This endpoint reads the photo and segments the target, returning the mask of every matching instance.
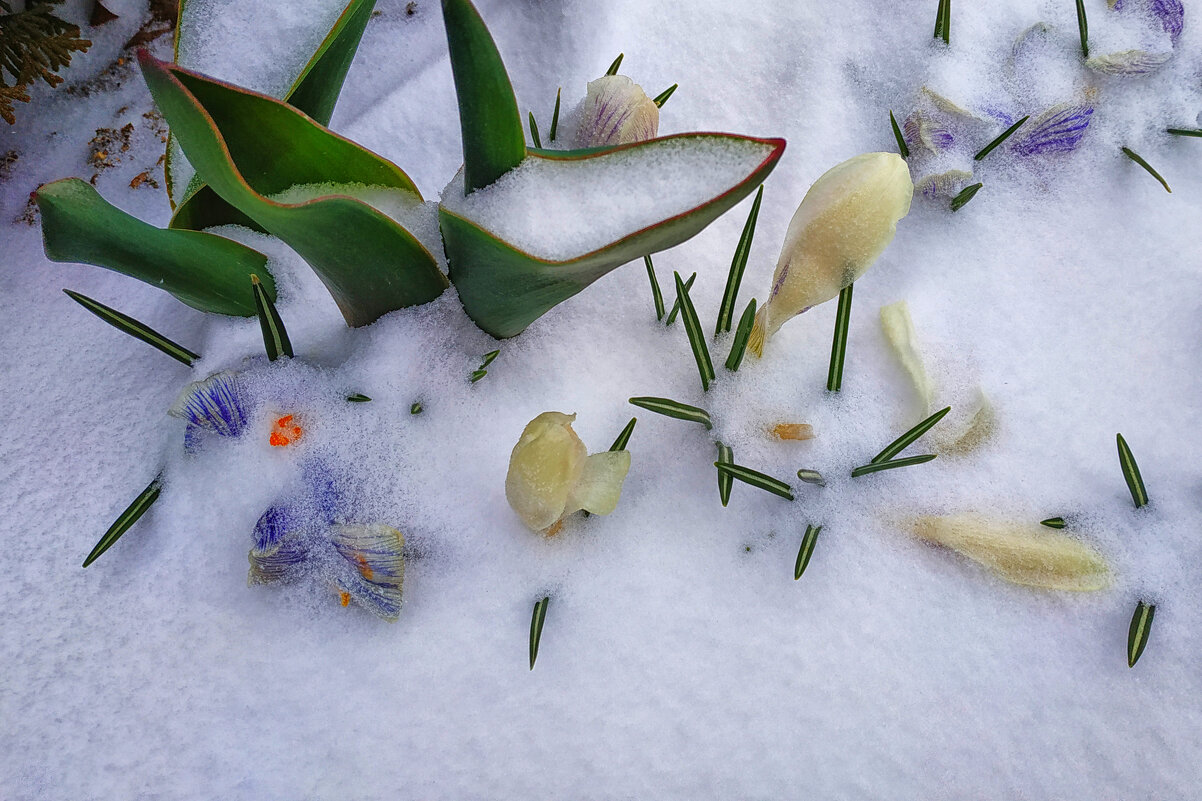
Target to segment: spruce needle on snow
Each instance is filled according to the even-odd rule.
[[[840,291],[837,309],[827,385],[827,391],[840,391],[844,365],[854,284],[849,284]]]
[[[108,324],[137,339],[148,344],[169,356],[191,367],[195,359],[199,359],[200,355],[174,342],[143,323],[133,318],[79,293],[64,288],[65,294]]]
[[[894,114],[891,109],[889,113],[892,130],[895,137],[899,153],[903,159],[908,159],[909,155],[909,149],[902,133],[895,118]]]
[[[1171,193],[1171,189],[1163,177],[1145,160],[1131,149],[1123,146],[1121,150],[1127,157],[1139,165],[1157,180],[1165,188],[1166,192]]]
[[[675,401],[670,399],[658,397],[643,396],[629,398],[628,403],[671,418],[700,423],[704,425],[707,430],[712,429],[712,422],[708,412],[704,409]]]
[[[713,465],[722,473],[727,473],[738,480],[791,501],[795,499],[789,485],[785,482],[763,473],[747,467],[735,464],[716,461]]]
[[[733,257],[717,319],[714,335],[731,329],[735,304],[748,259],[763,195],[763,185],[761,184],[758,190],[739,240]]]
[[[1029,115],[1023,117],[1008,128],[996,138],[975,154],[974,160],[980,161],[1014,133],[1029,119]]]
[[[818,536],[822,529],[822,526],[807,525],[807,528],[802,540],[795,563],[794,576],[795,580],[799,580],[807,567],[813,552]]]
[[[1148,504],[1149,498],[1136,461],[1124,437],[1119,433],[1116,437],[1121,470],[1136,508],[1142,507]]]
[[[530,670],[533,670],[537,656],[549,601],[549,597],[544,597],[535,603],[532,616],[530,632],[529,655]]]

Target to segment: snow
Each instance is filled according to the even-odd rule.
[[[710,344],[720,377],[703,395],[682,325],[657,324],[642,263],[616,270],[506,342],[480,382],[467,377],[498,343],[469,324],[454,293],[350,331],[318,279],[287,246],[257,233],[222,230],[269,254],[297,360],[265,364],[257,321],[204,316],[152,287],[90,266],[47,263],[37,228],[14,222],[41,181],[96,172],[84,163],[94,128],[137,123],[132,150],[96,180],[106,199],[161,226],[170,216],[164,190],[127,184],[160,157],[163,143],[141,121],[151,102],[137,74],[85,100],[39,88],[0,144],[21,154],[0,186],[0,308],[2,314],[0,480],[6,524],[0,636],[0,786],[6,799],[151,798],[1190,798],[1202,779],[1199,562],[1202,266],[1195,237],[1202,199],[1199,141],[1162,135],[1164,126],[1197,126],[1201,34],[1191,5],[1174,57],[1159,73],[1129,79],[1081,69],[1073,3],[954,4],[950,51],[930,41],[935,4],[902,8],[877,0],[830,4],[568,0],[553,7],[496,1],[479,4],[513,76],[520,107],[547,129],[557,86],[567,109],[622,50],[623,71],[653,94],[681,82],[661,114],[661,134],[712,129],[786,138],[790,145],[768,182],[738,306],[765,296],[788,221],[810,183],[853,154],[894,148],[887,110],[903,119],[926,86],[969,107],[997,97],[1020,115],[1096,88],[1096,114],[1077,152],[1019,160],[1002,148],[972,166],[985,188],[959,212],[918,197],[883,257],[857,283],[842,393],[824,391],[835,302],[793,319],[733,376],[722,369],[731,335]],[[251,528],[267,506],[295,491],[304,456],[320,453],[338,464],[358,521],[394,524],[411,545],[400,621],[390,625],[308,587],[246,587]],[[431,201],[459,168],[458,123],[437,3],[420,1],[412,17],[400,1],[379,3],[331,127],[401,165]],[[508,455],[526,423],[549,410],[578,414],[574,427],[590,451],[604,450],[633,415],[632,467],[614,514],[575,519],[552,541],[528,532],[503,498]],[[964,513],[1025,524],[1058,514],[1110,563],[1115,583],[1103,593],[1061,594],[1010,585],[970,562],[917,541],[903,525],[916,515]],[[879,308],[904,298],[949,431],[983,387],[1000,419],[996,435],[974,453],[852,480],[848,475],[914,422],[913,389],[879,328]],[[250,433],[185,456],[181,422],[165,414],[183,386],[220,369],[242,369],[256,393]],[[708,334],[750,197],[694,239],[654,259],[669,304],[672,271],[700,273],[691,294]],[[59,291],[65,286],[117,307],[205,356],[192,371],[100,323]],[[733,446],[736,461],[792,482],[795,503],[736,483],[728,509],[717,500],[714,438]],[[164,493],[148,514],[87,571],[78,566],[106,526],[162,468]],[[121,20],[91,34],[97,46],[67,74],[77,82],[100,72],[138,23],[139,2],[112,0]],[[232,66],[270,50],[277,35],[249,10],[242,43],[214,46],[213,62]],[[663,395],[710,410],[714,432],[627,405],[634,395]],[[999,78],[1015,37],[1041,19],[1051,25],[1038,66]],[[1150,643],[1134,670],[1126,666],[1127,624],[1139,598],[1158,603]],[[1131,443],[1152,504],[1134,511],[1117,462],[1115,432]],[[306,437],[286,449],[266,445],[276,412],[303,415]],[[531,608],[551,596],[536,669],[526,662]],[[807,523],[824,525],[806,575],[794,582],[792,566]],[[811,423],[816,439],[784,443],[765,434],[777,422]],[[1170,181],[1171,195],[1118,149],[1136,150]],[[1106,3],[1089,1],[1090,32],[1107,28]],[[797,468],[819,469],[826,488],[793,481]]]
[[[725,138],[669,139],[609,154],[577,160],[530,158],[489,186],[465,196],[461,171],[442,193],[444,207],[521,250],[542,259],[567,260],[598,250],[635,232],[699,207],[742,184],[772,153],[774,144]]]

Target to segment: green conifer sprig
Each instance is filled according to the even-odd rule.
[[[15,102],[30,102],[27,87],[40,79],[52,87],[59,85],[64,79],[56,73],[70,63],[72,52],[85,52],[92,43],[80,37],[80,28],[50,13],[64,0],[39,0],[22,11],[14,12],[12,0],[0,0],[0,117],[10,124],[15,124]]]

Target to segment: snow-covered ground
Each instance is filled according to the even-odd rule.
[[[681,83],[662,111],[660,132],[728,131],[789,140],[783,159],[768,181],[739,305],[766,296],[787,223],[808,186],[829,167],[860,152],[895,149],[887,112],[902,120],[930,88],[966,106],[1019,116],[1088,97],[1094,117],[1076,152],[1020,159],[1003,147],[974,166],[984,189],[958,213],[918,196],[881,261],[857,282],[843,392],[825,392],[834,301],[791,321],[734,375],[722,369],[730,334],[713,347],[719,380],[703,395],[682,324],[657,324],[643,264],[623,266],[505,342],[483,381],[467,377],[498,343],[471,325],[454,294],[351,331],[313,272],[283,244],[249,232],[234,233],[270,255],[297,361],[265,365],[258,322],[206,316],[139,282],[94,267],[47,262],[37,227],[22,223],[29,192],[45,180],[92,176],[88,143],[98,128],[133,124],[130,148],[95,180],[106,199],[159,226],[170,216],[164,189],[130,180],[148,170],[161,187],[161,140],[141,77],[118,67],[122,85],[84,97],[39,90],[0,144],[20,155],[0,184],[0,410],[0,491],[5,529],[0,555],[0,796],[6,799],[795,798],[1169,799],[1193,797],[1202,778],[1202,466],[1202,252],[1202,141],[1164,135],[1165,126],[1197,128],[1202,102],[1202,24],[1191,5],[1170,62],[1147,77],[1107,76],[1082,68],[1073,2],[955,3],[949,49],[931,40],[937,3],[672,0],[479,0],[519,96],[546,132],[557,86],[569,108],[620,51],[623,70],[651,94]],[[454,95],[438,3],[380,0],[330,127],[396,162],[435,200],[462,161]],[[331,462],[357,519],[395,525],[410,543],[401,619],[392,626],[309,587],[246,587],[246,555],[259,514],[295,489],[306,452]],[[550,541],[527,531],[505,502],[508,455],[526,422],[547,409],[579,414],[574,426],[592,451],[604,450],[633,415],[632,468],[614,514],[573,519]],[[1063,514],[1073,535],[1099,548],[1115,572],[1109,590],[1077,595],[1021,588],[906,532],[907,517],[968,511],[1027,524]],[[335,0],[224,0],[191,65],[272,92],[286,86],[341,4]],[[851,480],[847,474],[916,421],[913,391],[880,332],[878,308],[905,298],[950,426],[964,422],[979,385],[998,412],[997,434],[973,453]],[[182,422],[164,414],[185,384],[221,369],[245,367],[258,398],[249,435],[184,456]],[[692,240],[654,259],[670,304],[672,270],[699,275],[691,293],[710,332],[750,198]],[[827,487],[796,484],[792,503],[736,482],[729,508],[719,505],[713,437],[732,445],[738,462],[790,480],[800,467],[822,471]],[[65,286],[121,309],[205,356],[192,371],[102,324],[60,292]],[[91,34],[97,44],[66,73],[76,83],[101,73],[142,20],[139,0],[110,0],[121,19]],[[87,571],[78,566],[109,523],[161,469],[165,488],[151,511]],[[1086,0],[1096,48],[1123,51],[1151,31],[1137,1],[1123,15]],[[630,407],[632,395],[662,395],[709,409],[715,432]],[[1127,625],[1138,599],[1158,603],[1151,641],[1134,670],[1126,664]],[[1115,453],[1116,431],[1130,442],[1153,502],[1134,511]],[[287,449],[267,445],[271,419],[287,412],[306,422],[303,440]],[[536,669],[526,660],[531,607],[551,597]],[[824,526],[806,575],[793,581],[794,558],[807,523]],[[812,423],[817,439],[782,443],[764,433],[775,422]],[[1134,149],[1167,178],[1172,195],[1119,151]],[[1014,55],[1014,39],[1041,20],[1052,27]]]

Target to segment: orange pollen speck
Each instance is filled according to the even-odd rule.
[[[290,414],[279,417],[275,422],[274,428],[269,437],[270,446],[279,447],[290,445],[302,436],[304,430],[294,422],[294,415]]]
[[[779,423],[770,429],[770,433],[778,439],[796,441],[807,440],[815,437],[812,426],[802,423]]]
[[[359,566],[359,570],[364,579],[370,581],[373,579],[374,572],[368,564],[366,558],[361,554],[357,554],[356,559]]]
[[[340,592],[340,602],[343,607],[348,607],[350,600],[351,596],[348,592],[342,591],[344,592]]]

